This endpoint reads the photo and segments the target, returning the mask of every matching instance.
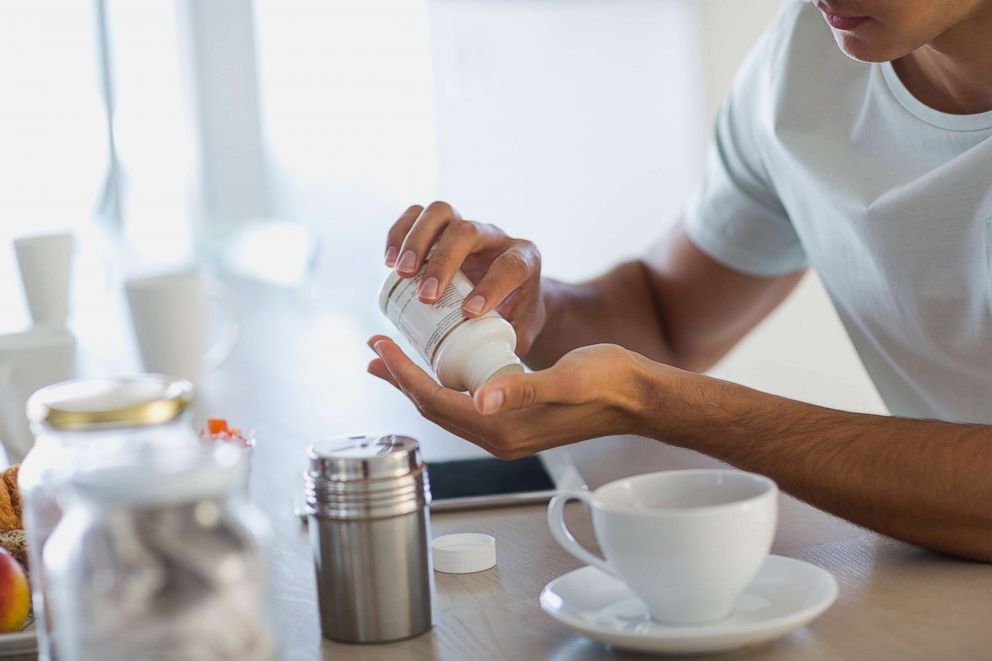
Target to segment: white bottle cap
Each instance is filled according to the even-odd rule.
[[[475,392],[491,379],[507,374],[524,372],[524,368],[519,358],[514,354],[512,346],[495,339],[473,343],[473,353],[468,356],[465,362],[465,384],[471,393]]]
[[[442,536],[434,540],[432,544],[433,563],[435,571],[444,573],[463,574],[479,572],[494,567],[496,563],[495,546],[495,538],[489,535],[478,533],[456,533]]]

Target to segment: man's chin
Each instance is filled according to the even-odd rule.
[[[883,62],[895,60],[907,54],[905,50],[879,43],[875,40],[868,40],[852,35],[834,32],[835,41],[842,52],[852,59],[863,62]]]

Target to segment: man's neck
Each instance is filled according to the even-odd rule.
[[[893,61],[893,65],[903,83],[916,98],[934,109],[953,114],[974,114],[992,110],[992,6],[987,5],[980,13],[970,16],[945,32],[932,42],[917,49],[906,56]]]

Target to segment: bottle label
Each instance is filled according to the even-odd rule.
[[[432,366],[434,358],[443,341],[457,328],[471,319],[464,316],[461,307],[464,300],[474,287],[470,280],[460,271],[456,273],[451,282],[439,298],[432,304],[422,303],[416,295],[424,275],[422,270],[415,277],[398,279],[388,294],[385,312],[387,317],[415,347]],[[498,316],[494,310],[484,316]]]

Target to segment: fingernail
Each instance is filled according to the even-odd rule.
[[[497,388],[484,394],[482,401],[482,414],[488,414],[496,411],[503,405],[505,397],[503,390]]]
[[[416,255],[412,250],[408,250],[401,256],[396,269],[401,272],[411,272],[414,270],[416,262]]]
[[[475,295],[464,304],[464,310],[471,314],[479,314],[485,306],[485,298],[480,295]]]
[[[437,278],[432,276],[423,281],[420,287],[418,294],[421,299],[434,300],[437,296],[439,283]]]
[[[391,246],[387,248],[385,255],[385,264],[390,267],[393,267],[395,263],[397,256],[398,250],[395,246]]]
[[[373,344],[372,348],[375,352],[377,354],[381,356],[381,352],[380,347],[383,343],[384,345],[385,340],[379,340],[379,341]]]

